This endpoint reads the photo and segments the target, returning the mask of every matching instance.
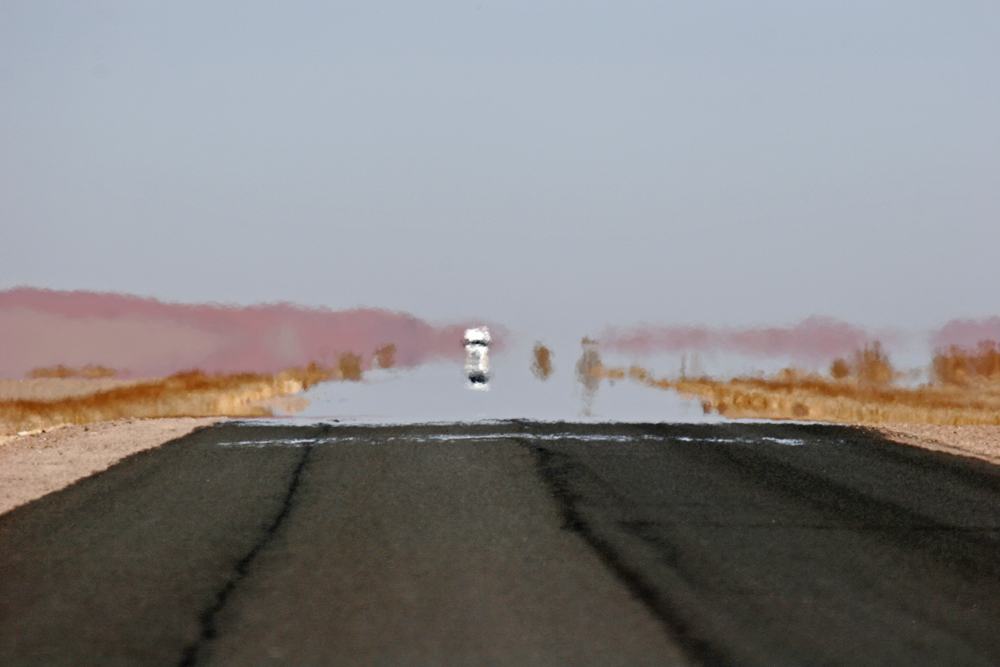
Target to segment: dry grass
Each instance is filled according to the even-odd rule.
[[[116,376],[117,372],[100,365],[87,365],[80,369],[69,368],[61,364],[53,367],[42,367],[36,368],[29,372],[29,377],[33,379],[48,378],[84,378],[88,379],[107,378],[112,378]]]
[[[321,381],[344,377],[338,370],[312,364],[304,368],[293,368],[274,375],[258,374],[243,374],[210,376],[197,370],[175,374],[169,377],[85,395],[49,401],[27,400],[0,400],[0,432],[7,433],[49,428],[57,425],[78,424],[127,418],[238,416],[269,416],[271,411],[257,404],[270,398],[298,393]]]
[[[945,351],[938,351],[932,363],[933,376],[938,382],[957,385],[966,385],[977,380],[989,380],[1000,381],[1000,349],[995,341],[986,340],[979,343],[977,349],[973,350],[952,346]]]
[[[891,382],[897,375],[890,362],[888,356],[883,350],[880,343],[876,341],[872,344],[855,351],[849,360],[837,359],[831,364],[830,373],[834,379],[839,380],[853,378],[864,383],[882,385]]]
[[[76,378],[37,378],[21,380],[0,379],[0,402],[11,400],[32,400],[49,401],[94,393],[136,384],[149,380],[150,378],[127,380],[122,380],[114,378],[98,378],[94,379]]]
[[[726,381],[710,378],[655,379],[642,367],[634,366],[629,369],[608,368],[598,363],[589,369],[590,380],[630,378],[647,386],[675,390],[684,395],[701,399],[704,410],[733,418],[789,419],[878,424],[1000,425],[1000,368],[995,343],[980,344],[978,352],[953,348],[936,356],[933,364],[938,381],[912,388],[893,385],[890,380],[897,376],[884,352],[877,345],[857,351],[851,360],[837,360],[831,368],[832,378],[788,368],[767,378],[737,378]],[[960,372],[953,369],[974,369]]]

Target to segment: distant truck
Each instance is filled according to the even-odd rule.
[[[487,390],[490,373],[488,352],[491,341],[489,330],[486,326],[467,329],[464,336],[464,343],[466,354],[465,372],[469,382],[469,389]]]

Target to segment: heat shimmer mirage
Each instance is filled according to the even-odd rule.
[[[410,314],[365,308],[337,312],[307,308],[288,303],[246,306],[170,303],[130,295],[77,291],[73,292],[18,288],[0,292],[0,377],[25,378],[35,369],[55,367],[109,369],[124,377],[160,377],[195,368],[207,373],[277,373],[291,367],[315,363],[324,366],[344,366],[345,374],[360,377],[360,372],[375,366],[411,367],[435,359],[461,360],[463,352],[461,342],[466,323],[436,326]],[[502,347],[503,327],[493,326],[495,344]]]

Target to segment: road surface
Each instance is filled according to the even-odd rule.
[[[890,443],[865,430],[823,425],[767,424],[678,425],[505,422],[443,425],[285,427],[230,423],[198,431],[0,517],[0,665],[644,665],[997,665],[1000,658],[1000,472],[988,463]]]

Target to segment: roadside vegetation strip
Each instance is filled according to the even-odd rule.
[[[626,368],[606,367],[599,360],[583,370],[592,381],[630,379],[650,387],[675,390],[683,395],[699,398],[706,413],[715,412],[728,418],[755,418],[875,424],[1000,425],[1000,350],[995,342],[985,341],[973,350],[954,347],[938,352],[930,366],[931,381],[917,386],[901,386],[896,383],[903,375],[894,370],[886,355],[877,344],[857,351],[850,360],[838,359],[831,364],[830,377],[789,368],[767,377],[744,377],[725,380],[708,377],[656,378],[639,365]]]
[[[33,379],[54,378],[62,379],[69,378],[85,378],[89,379],[104,378],[112,378],[119,374],[115,370],[99,365],[87,365],[79,369],[71,368],[61,364],[51,367],[38,367],[29,372],[29,377]]]
[[[340,378],[339,370],[311,364],[306,367],[295,367],[274,375],[249,373],[226,375],[210,375],[197,370],[179,373],[168,377],[78,396],[49,401],[16,399],[0,401],[0,432],[9,434],[61,426],[131,418],[242,416],[272,416],[271,411],[259,403],[271,398],[296,394],[322,381]]]

